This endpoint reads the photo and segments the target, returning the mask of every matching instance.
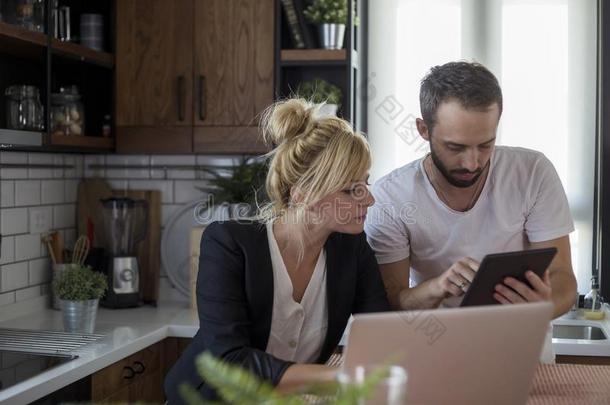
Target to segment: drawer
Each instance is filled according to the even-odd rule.
[[[92,375],[91,390],[92,400],[97,401],[111,397],[111,396],[134,383],[144,379],[148,376],[153,375],[161,369],[161,342],[144,349],[99,371]]]

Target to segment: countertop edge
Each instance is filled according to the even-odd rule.
[[[153,325],[151,331],[103,354],[99,355],[76,351],[79,356],[75,361],[80,361],[81,364],[66,363],[41,373],[31,378],[7,388],[4,392],[0,392],[0,404],[9,403],[13,405],[28,404],[46,396],[125,358],[165,339],[173,337],[182,338],[192,338],[200,326],[194,325],[174,323],[170,321],[166,324]]]

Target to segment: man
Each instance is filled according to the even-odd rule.
[[[497,128],[502,111],[502,93],[496,78],[483,66],[476,63],[452,62],[432,68],[422,82],[420,92],[421,118],[416,120],[418,132],[430,144],[430,154],[393,171],[379,180],[372,189],[377,203],[369,211],[365,230],[376,255],[391,305],[396,309],[419,309],[458,305],[478,269],[479,262],[486,254],[535,248],[556,247],[558,252],[542,279],[530,271],[526,275],[530,285],[508,278],[495,288],[494,298],[503,304],[552,300],[555,318],[568,311],[575,299],[576,283],[571,264],[569,234],[574,228],[565,194],[554,167],[542,153],[521,148],[495,146]],[[549,337],[542,360],[553,361]]]

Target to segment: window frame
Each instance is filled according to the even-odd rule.
[[[594,221],[593,266],[593,274],[599,277],[601,295],[606,298],[610,298],[610,263],[607,263],[610,258],[610,206],[610,158],[610,6],[606,6],[604,0],[598,0],[598,72],[597,76],[598,82],[598,98],[597,102],[598,118],[598,126],[596,148],[596,176],[595,199],[596,203]]]

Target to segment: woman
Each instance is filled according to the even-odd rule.
[[[177,387],[187,381],[207,398],[213,398],[216,393],[201,380],[194,363],[197,354],[207,351],[224,360],[244,367],[283,390],[291,390],[305,383],[332,379],[335,371],[323,365],[337,346],[351,313],[387,311],[389,306],[374,254],[366,241],[363,229],[366,211],[375,202],[366,185],[371,161],[369,147],[363,136],[354,132],[346,121],[335,117],[318,117],[318,106],[297,98],[272,105],[262,122],[266,141],[275,144],[266,181],[266,190],[271,202],[261,209],[256,220],[216,222],[207,227],[202,237],[197,292],[200,328],[190,345],[166,378],[165,389],[170,404],[183,403]]]

